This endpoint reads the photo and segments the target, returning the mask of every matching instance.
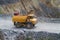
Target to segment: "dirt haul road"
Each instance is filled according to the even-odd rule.
[[[30,29],[22,28],[15,28],[15,26],[14,26],[12,21],[10,17],[6,17],[8,18],[0,18],[0,29],[4,29],[17,31],[21,30],[30,31],[36,31],[36,32],[40,31],[44,31],[54,33],[59,33],[60,31],[60,23],[52,23],[40,22],[37,23],[34,28]]]

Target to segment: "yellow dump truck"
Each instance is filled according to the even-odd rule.
[[[34,27],[37,22],[37,18],[32,14],[28,14],[30,15],[19,16],[21,15],[14,16],[13,15],[12,20],[14,24],[17,28],[21,27],[25,27],[30,28]]]

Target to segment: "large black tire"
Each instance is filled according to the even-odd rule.
[[[35,27],[35,24],[32,25]]]
[[[19,22],[14,22],[14,24],[16,28],[20,28],[21,26]]]
[[[30,29],[34,27],[34,25],[32,23],[28,22],[26,26],[27,26],[28,29]]]
[[[1,30],[0,32],[0,40],[4,40],[4,36]]]

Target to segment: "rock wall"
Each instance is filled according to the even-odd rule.
[[[58,7],[54,7],[54,6],[51,2],[51,0],[34,0],[36,1],[32,0],[23,0],[24,5],[26,8],[25,10],[22,4],[21,5],[21,0],[12,0],[14,1],[10,0],[0,0],[0,13],[6,13],[10,14],[8,13],[12,14],[15,10],[16,12],[16,10],[20,12],[20,14],[26,14],[26,12],[28,12],[33,9],[33,11],[34,9],[37,16],[52,17],[55,18],[53,17],[58,18],[60,17],[60,9]],[[34,8],[35,6],[35,9]]]
[[[51,2],[51,0],[38,0],[40,1],[39,4],[39,9],[36,15],[46,17],[53,18],[51,17],[55,18],[59,18],[60,16],[59,17],[60,13],[59,11],[60,9],[58,7],[54,7]]]
[[[54,33],[44,32],[40,31],[40,32],[28,31],[21,30],[18,32],[19,31],[9,30],[3,29],[5,30],[0,30],[1,33],[2,31],[3,34],[0,33],[0,35],[1,35],[5,36],[1,38],[3,38],[3,40],[60,40],[60,34],[58,33]]]
[[[21,0],[12,0],[14,1],[10,0],[0,0],[1,4],[0,2],[0,7],[1,13],[12,13],[17,10],[18,12],[19,10],[19,12],[23,10],[24,12],[25,9],[22,4],[21,1]],[[32,5],[30,4],[33,4],[32,0],[22,0],[22,1],[25,7],[26,7],[26,11],[30,11],[28,10],[32,9]]]

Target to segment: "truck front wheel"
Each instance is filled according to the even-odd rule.
[[[27,26],[28,29],[30,29],[34,27],[34,25],[32,23],[28,22],[26,26]]]

